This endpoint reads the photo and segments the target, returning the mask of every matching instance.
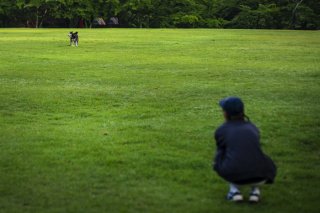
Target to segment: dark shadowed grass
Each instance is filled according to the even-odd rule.
[[[46,30],[0,29],[0,212],[249,212],[319,212],[320,181],[319,147],[320,125],[320,33],[315,31],[204,30],[128,30],[124,29],[92,30],[80,30],[80,48],[68,47],[67,29]],[[231,95],[241,96],[246,103],[248,114],[261,130],[263,148],[275,161],[280,169],[275,185],[263,187],[263,200],[261,204],[253,206],[247,204],[235,205],[223,200],[228,186],[211,169],[211,162],[215,147],[212,137],[213,132],[223,121],[217,103],[219,99]]]

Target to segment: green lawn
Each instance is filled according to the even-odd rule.
[[[0,29],[0,212],[31,212],[73,212],[78,213],[101,212],[214,212],[275,213],[279,212],[319,213],[320,206],[320,31],[227,30],[154,30],[122,29],[80,30],[80,47],[68,47],[68,29],[37,30],[21,29]],[[247,113],[261,130],[263,148],[275,161],[278,166],[277,184],[263,187],[263,201],[258,205],[241,204],[235,205],[224,200],[228,185],[212,171],[211,166],[215,145],[212,137],[213,131],[224,121],[217,103],[222,97],[236,95],[242,97],[247,107]]]

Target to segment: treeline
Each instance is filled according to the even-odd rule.
[[[320,29],[320,0],[0,0],[0,27],[92,27],[96,18],[103,18],[107,22],[112,17],[117,17],[121,27],[165,28],[244,28],[267,29]]]

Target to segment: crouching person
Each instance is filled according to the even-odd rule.
[[[215,132],[215,137],[217,149],[214,161],[214,170],[224,179],[230,184],[230,190],[227,196],[227,200],[238,202],[244,200],[240,190],[240,186],[249,186],[252,188],[249,198],[249,202],[259,202],[260,198],[260,192],[259,185],[264,184],[269,184],[273,183],[276,175],[276,167],[272,160],[262,152],[260,145],[259,129],[244,115],[244,105],[241,99],[236,97],[230,97],[220,101],[220,105],[223,110],[225,121]]]

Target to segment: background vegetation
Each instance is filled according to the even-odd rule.
[[[196,28],[246,28],[269,29],[320,29],[320,0],[0,0],[0,27],[77,27],[79,26],[90,27],[95,18],[101,17],[107,20],[111,17],[119,17],[121,27],[165,28],[169,27]]]
[[[320,83],[320,31],[229,30],[198,30],[160,29],[151,30],[105,29],[80,30],[80,47],[68,47],[67,29],[0,29],[0,212],[11,213],[100,212],[198,212],[293,213],[319,213],[320,181]],[[256,206],[229,204],[224,198],[228,189],[227,184],[212,171],[211,165],[215,147],[213,132],[224,120],[217,103],[222,97],[238,94],[246,103],[247,113],[261,130],[263,148],[275,161],[279,169],[276,184],[262,188],[262,203]],[[244,190],[246,197],[250,191]]]

